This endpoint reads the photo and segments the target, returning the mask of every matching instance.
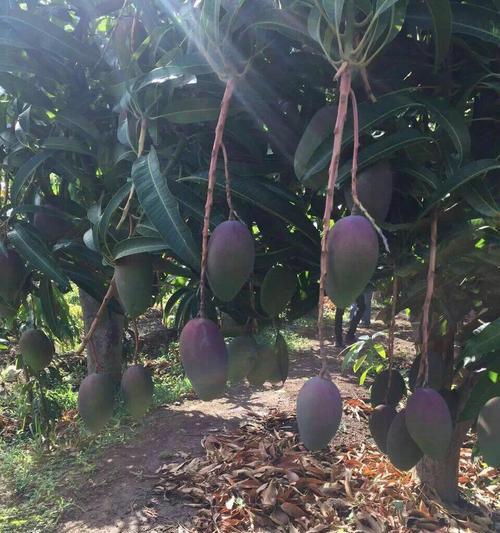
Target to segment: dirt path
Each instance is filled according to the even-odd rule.
[[[135,441],[108,449],[101,457],[95,474],[76,488],[72,496],[79,506],[66,515],[58,528],[58,532],[87,533],[117,533],[183,531],[182,526],[189,527],[189,520],[197,510],[185,504],[158,500],[153,491],[155,482],[154,473],[166,461],[181,460],[187,455],[202,455],[203,451],[200,442],[204,435],[234,429],[241,422],[256,414],[264,415],[272,409],[293,413],[297,394],[302,384],[320,369],[317,343],[311,339],[311,348],[291,354],[290,376],[283,387],[269,387],[258,390],[242,385],[229,389],[225,398],[209,402],[189,399],[176,406],[163,407],[150,414],[144,421]],[[344,399],[368,397],[366,389],[358,386],[356,377],[340,375],[338,349],[328,345],[332,373]],[[345,444],[355,445],[365,440],[367,433],[367,422],[352,416],[343,417],[341,428],[334,441],[334,446]],[[398,352],[403,353],[412,349],[411,343],[398,339]],[[299,334],[312,338],[314,331],[302,330]]]

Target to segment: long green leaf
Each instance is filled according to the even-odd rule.
[[[403,131],[383,137],[378,141],[370,145],[359,152],[358,165],[358,169],[361,170],[372,165],[377,161],[388,157],[400,150],[419,143],[432,142],[433,138],[429,136],[413,130],[403,130]],[[341,165],[337,181],[338,188],[348,179],[351,174],[351,162]]]
[[[500,162],[493,159],[481,159],[483,160],[474,161],[464,166],[455,174],[446,180],[442,185],[429,199],[424,206],[424,208],[420,216],[423,217],[436,205],[449,194],[453,192],[463,185],[478,177],[483,176],[493,170],[500,169]]]
[[[131,185],[130,183],[125,183],[113,196],[102,213],[97,228],[98,240],[103,242],[108,253],[111,257],[111,251],[108,245],[108,234],[109,226],[112,216],[121,204],[130,193]]]
[[[431,15],[433,24],[433,32],[435,51],[435,65],[436,67],[442,63],[448,52],[451,40],[452,28],[452,12],[449,0],[426,0],[427,7]]]
[[[46,246],[30,229],[27,225],[21,224],[16,224],[12,230],[8,233],[9,240],[24,259],[30,263],[33,268],[41,272],[60,286],[63,291],[69,290],[69,281],[67,277],[63,272],[56,260]]]
[[[46,95],[46,94],[36,88],[33,84],[28,81],[8,73],[0,72],[0,85],[6,92],[16,96],[19,95],[23,101],[45,109],[52,109],[53,106],[50,100]]]
[[[297,177],[306,184],[312,183],[316,175],[328,166],[331,156],[333,140],[333,126],[336,114],[334,109],[326,107],[316,113],[306,129],[297,147],[294,164]],[[358,110],[359,116],[360,132],[368,131],[385,120],[402,112],[412,107],[421,107],[423,104],[412,99],[408,92],[390,93],[379,97],[376,103],[366,102],[360,105]],[[343,138],[343,148],[351,143],[354,136],[352,122],[347,122]]]
[[[491,378],[489,372],[485,371],[475,385],[471,393],[467,402],[459,416],[459,421],[471,420],[475,420],[485,403],[493,397],[500,395],[500,380],[496,381]]]
[[[434,98],[426,98],[422,96],[417,96],[416,100],[421,103],[429,110],[432,115],[448,134],[457,152],[459,164],[467,157],[470,151],[471,142],[470,135],[464,116],[445,101]]]
[[[29,181],[36,171],[46,160],[52,156],[53,152],[49,150],[45,150],[37,153],[18,169],[14,177],[11,190],[11,197],[14,202],[16,201],[24,185]]]
[[[452,33],[470,36],[498,45],[500,42],[500,15],[497,11],[475,4],[468,4],[453,2],[451,3],[452,15]],[[413,24],[423,29],[431,29],[433,22],[429,18],[428,12],[424,9],[422,5],[416,2],[411,2],[406,19],[406,23]],[[430,3],[436,0],[429,0]]]
[[[477,182],[470,185],[463,191],[463,195],[468,204],[479,213],[483,216],[488,217],[500,217],[500,206],[484,183]]]
[[[47,137],[42,144],[42,148],[52,150],[67,151],[84,155],[95,157],[95,155],[81,142],[75,139],[68,138],[64,137]]]
[[[201,18],[201,23],[205,31],[211,40],[213,40],[216,45],[219,39],[219,21],[221,5],[221,0],[204,0]]]
[[[149,253],[161,251],[168,249],[168,248],[163,239],[144,237],[133,237],[120,242],[114,247],[113,252],[115,260],[131,255],[142,253]]]
[[[153,147],[149,154],[138,159],[132,167],[132,176],[139,200],[148,218],[162,236],[165,242],[172,251],[176,255],[185,263],[197,271],[199,270],[199,253],[190,230],[180,214],[178,202],[169,190],[166,178],[161,173],[156,152]]]
[[[18,32],[28,42],[35,43],[40,47],[52,53],[80,63],[86,65],[90,65],[94,63],[96,59],[94,50],[84,43],[77,40],[68,32],[43,18],[34,15],[23,10],[17,10],[0,16],[0,21],[5,22]]]
[[[500,349],[500,318],[499,318],[484,327],[480,332],[472,336],[465,344],[464,348],[461,353],[460,359],[464,361],[464,365],[481,360],[482,356],[498,350]]]
[[[215,98],[191,98],[193,99],[176,100],[165,109],[159,115],[153,118],[164,118],[170,122],[178,124],[189,124],[198,122],[215,121],[219,115],[220,107],[220,100]]]
[[[97,129],[93,123],[87,118],[83,115],[68,109],[57,113],[56,121],[60,122],[70,128],[75,128],[81,131],[93,140],[99,140],[99,133]]]
[[[251,205],[267,212],[288,224],[296,227],[298,231],[308,238],[308,240],[315,244],[319,244],[319,235],[317,230],[310,220],[305,216],[302,209],[292,204],[269,190],[262,182],[263,180],[256,177],[251,180],[234,176],[232,180],[232,192],[234,197],[238,198]],[[181,178],[181,181],[192,181],[206,185],[207,181],[207,177],[193,176]],[[225,184],[223,179],[218,179],[216,183],[216,188],[221,192],[225,192]]]

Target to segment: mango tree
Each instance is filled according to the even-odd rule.
[[[231,362],[222,338],[227,323],[251,333],[256,325],[301,316],[317,307],[322,369],[299,394],[298,421],[303,442],[312,450],[326,445],[336,432],[341,414],[340,396],[330,377],[324,345],[323,308],[325,293],[342,309],[354,301],[370,281],[388,292],[389,362],[381,399],[387,407],[394,384],[392,359],[395,313],[408,308],[418,329],[411,396],[406,412],[392,410],[380,437],[380,424],[373,424],[378,443],[400,469],[417,466],[418,475],[448,501],[457,498],[458,451],[467,431],[488,399],[498,395],[499,268],[498,225],[498,47],[500,27],[496,2],[344,0],[171,2],[166,0],[23,2],[10,0],[0,6],[0,87],[2,169],[0,222],[2,249],[0,267],[10,283],[0,286],[0,313],[15,327],[18,308],[30,307],[36,324],[60,339],[69,336],[63,296],[72,283],[79,287],[86,329],[81,348],[87,348],[90,374],[83,388],[98,391],[103,404],[111,405],[106,373],[120,378],[123,328],[166,294],[165,315],[175,312],[185,370],[202,400],[222,395]],[[286,347],[276,334],[276,364],[257,354],[244,372],[255,383],[286,377]],[[498,462],[488,424],[495,405],[480,416],[480,447],[490,463]],[[90,426],[99,429],[111,411],[105,409],[95,418],[97,407],[82,400],[79,411]],[[325,397],[336,406],[318,425],[310,422]],[[443,418],[422,422],[421,410],[434,411]],[[427,437],[437,423],[439,445]],[[416,453],[402,457],[403,442]]]

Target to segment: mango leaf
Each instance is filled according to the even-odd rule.
[[[203,5],[201,16],[201,24],[206,33],[215,44],[217,44],[219,40],[219,21],[221,5],[221,0],[204,0]]]
[[[89,66],[93,64],[96,60],[94,49],[76,39],[68,32],[44,18],[38,17],[24,10],[13,10],[4,14],[0,14],[0,21],[6,23],[15,30],[19,32],[20,36],[29,42],[36,43],[38,47],[48,50],[51,53]]]
[[[465,188],[464,189],[464,197],[468,204],[480,214],[486,217],[498,217],[500,214],[500,209],[499,205],[489,190],[484,183],[474,183]]]
[[[79,130],[89,137],[93,140],[99,140],[99,133],[97,129],[93,123],[83,115],[68,109],[63,111],[58,112],[56,117],[56,121],[61,123],[71,129],[75,128]]]
[[[55,336],[60,339],[63,339],[66,335],[63,327],[61,327],[62,323],[54,293],[52,283],[48,278],[44,278],[40,281],[39,292],[40,302],[44,321]]]
[[[399,173],[403,175],[407,175],[415,178],[425,183],[431,187],[435,190],[441,185],[441,182],[436,174],[428,169],[424,167],[417,167],[406,165],[401,165],[397,163],[393,166],[397,171]]]
[[[340,32],[340,25],[345,2],[345,0],[322,0],[323,8],[330,21],[335,25],[337,32],[341,33]]]
[[[159,85],[170,82],[172,86],[177,87],[196,82],[196,76],[192,74],[186,73],[184,69],[175,65],[167,65],[169,66],[159,67],[152,70],[146,74],[136,79],[132,87],[131,92],[135,93],[146,87],[153,85]]]
[[[23,101],[45,109],[52,109],[53,105],[50,100],[46,95],[46,94],[36,88],[33,84],[28,81],[8,73],[0,72],[0,86],[8,93],[14,95],[19,95],[22,100]]]
[[[11,190],[11,197],[14,202],[16,201],[22,189],[33,176],[38,168],[48,159],[53,155],[53,151],[48,150],[44,150],[37,153],[22,165],[17,171],[14,177]]]
[[[483,327],[479,332],[468,339],[460,355],[460,360],[463,360],[464,367],[468,364],[480,361],[483,356],[499,349],[500,347],[500,318],[499,318]]]
[[[319,244],[319,235],[317,230],[310,220],[306,217],[301,209],[270,191],[262,182],[263,180],[256,177],[251,180],[234,176],[232,180],[232,190],[233,196],[269,213],[279,219],[290,225],[295,226],[297,230],[315,244]],[[199,176],[182,177],[180,181],[189,181],[206,184],[208,178]],[[221,192],[225,192],[225,183],[223,179],[217,179],[216,185],[216,189]]]
[[[464,116],[446,102],[435,98],[426,98],[422,96],[416,96],[416,100],[424,105],[429,111],[439,124],[447,133],[457,151],[459,165],[469,155],[471,143],[470,134]]]
[[[163,118],[175,124],[189,124],[199,122],[213,121],[217,120],[220,110],[220,100],[215,98],[198,98],[175,100],[166,108],[163,111],[160,115],[153,117],[154,119]]]
[[[190,230],[180,214],[178,202],[170,192],[166,178],[161,173],[156,152],[153,147],[148,155],[137,159],[132,168],[132,177],[140,203],[150,221],[161,235],[169,249],[185,263],[195,270],[199,271],[199,253]]]
[[[333,132],[336,114],[335,106],[327,106],[318,111],[311,120],[298,144],[295,156],[294,166],[297,177],[306,184],[313,182],[316,175],[328,166],[331,156],[333,141]],[[378,98],[376,103],[366,102],[360,104],[358,110],[359,116],[360,132],[371,130],[378,124],[391,117],[403,112],[411,107],[422,107],[422,103],[412,99],[408,91],[399,93],[389,93]],[[349,120],[345,127],[342,146],[344,147],[352,143],[354,137],[352,124]]]
[[[500,17],[499,12],[477,4],[468,4],[456,2],[451,2],[452,18],[452,33],[470,36],[498,45],[500,42]],[[412,1],[406,17],[406,22],[417,26],[423,29],[431,29],[431,25],[435,22],[429,20],[428,14],[421,4]],[[429,3],[433,2],[437,4],[434,0],[429,0]]]
[[[500,380],[497,373],[484,371],[474,387],[464,407],[459,416],[459,421],[474,420],[476,419],[485,403],[492,398],[500,395]]]
[[[112,255],[108,244],[108,231],[110,222],[113,215],[125,199],[130,194],[131,184],[126,182],[113,196],[102,213],[98,225],[97,233],[99,238],[104,244],[107,251],[110,256]]]
[[[47,137],[42,144],[42,148],[50,150],[67,151],[84,155],[95,157],[95,156],[88,148],[88,147],[81,142],[75,139],[63,137]]]
[[[453,15],[452,23],[453,33],[460,33],[476,37],[484,41],[500,44],[500,15],[498,11],[476,4],[467,4],[456,2],[451,3]]]
[[[8,234],[9,240],[24,259],[35,269],[41,272],[60,286],[63,291],[69,290],[69,281],[54,257],[45,244],[27,225],[19,223],[14,225],[13,229]]]
[[[143,237],[133,237],[117,243],[113,250],[114,259],[116,260],[131,255],[142,253],[149,253],[161,251],[168,249],[168,248],[163,239],[159,238]]]
[[[447,55],[451,41],[452,27],[452,12],[449,0],[426,0],[427,7],[432,17],[434,45],[435,49],[435,67],[439,66]]]
[[[415,130],[408,129],[389,135],[383,137],[359,152],[358,165],[358,169],[361,170],[372,165],[377,161],[388,157],[398,151],[409,146],[426,142],[433,142],[433,138],[427,135],[421,133]],[[341,166],[337,181],[337,187],[341,187],[344,182],[351,176],[351,161]]]
[[[182,297],[182,296],[191,291],[188,287],[181,287],[170,296],[166,303],[164,308],[163,315],[164,319],[168,318],[172,310],[175,305]]]
[[[248,28],[256,28],[266,30],[271,30],[281,34],[289,38],[302,42],[310,42],[308,30],[306,26],[301,19],[294,14],[281,9],[269,8],[265,8],[257,11],[255,22],[248,25]]]
[[[464,166],[457,172],[446,180],[441,186],[429,199],[426,203],[420,217],[424,216],[436,205],[449,194],[470,181],[489,172],[500,168],[500,162],[494,159],[484,159],[470,162]]]

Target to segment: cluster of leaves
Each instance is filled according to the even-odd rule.
[[[435,335],[470,318],[463,340],[482,322],[491,322],[498,314],[499,290],[498,181],[498,52],[500,25],[497,0],[483,2],[351,0],[165,2],[100,0],[47,2],[9,0],[0,7],[1,54],[0,59],[0,147],[2,154],[0,230],[33,269],[29,290],[39,294],[47,326],[60,337],[60,306],[48,305],[73,283],[100,301],[111,277],[114,260],[144,251],[159,255],[159,294],[170,293],[165,315],[176,306],[175,324],[179,327],[197,313],[201,225],[214,125],[227,76],[238,76],[236,95],[223,137],[229,155],[234,201],[238,216],[252,229],[257,249],[255,280],[257,288],[266,271],[279,261],[289,263],[298,274],[299,286],[288,316],[297,318],[315,306],[319,268],[319,223],[332,141],[336,94],[333,72],[343,54],[344,8],[350,8],[358,20],[349,31],[364,28],[369,65],[353,51],[351,57],[360,71],[353,84],[359,100],[360,148],[358,165],[361,171],[381,159],[391,159],[396,177],[392,206],[384,228],[392,251],[382,257],[375,282],[400,277],[399,309],[410,308],[418,318],[424,297],[431,212],[439,210],[439,239],[433,321]],[[217,308],[242,323],[256,314],[246,288],[228,305],[211,298],[212,314]],[[354,126],[347,122],[337,189],[348,192]],[[38,212],[67,223],[67,231],[53,244],[31,222]],[[212,225],[227,218],[222,165],[220,161]],[[345,195],[336,193],[334,219],[346,214]],[[373,102],[362,79],[368,78],[377,101]],[[378,54],[389,45],[390,53]]]

